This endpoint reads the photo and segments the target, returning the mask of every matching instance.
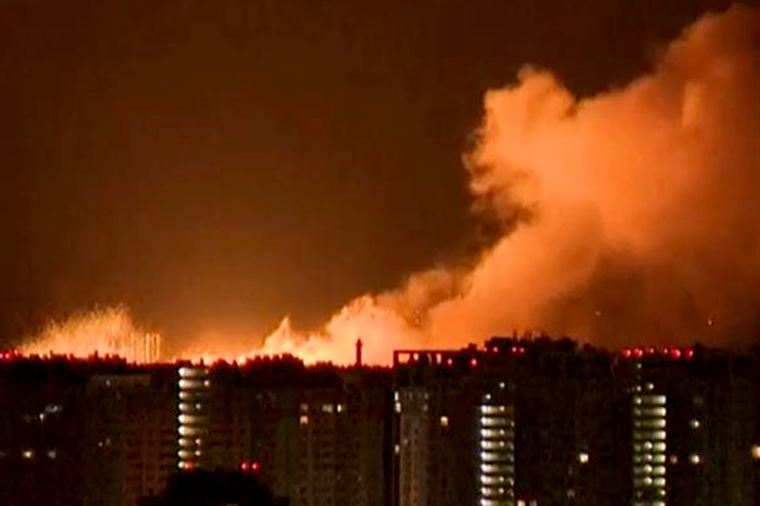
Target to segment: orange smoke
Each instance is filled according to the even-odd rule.
[[[434,336],[453,328],[458,335],[471,338],[501,332],[513,326],[543,327],[552,332],[569,333],[604,343],[746,339],[757,329],[757,309],[760,303],[760,53],[756,43],[760,30],[760,11],[737,5],[722,15],[704,17],[667,49],[653,73],[636,80],[622,89],[586,99],[577,99],[548,72],[523,70],[517,85],[486,94],[486,114],[476,150],[468,157],[473,195],[506,219],[519,210],[528,215],[515,232],[503,237],[469,277],[470,287],[462,299],[442,304],[432,316]]]
[[[393,348],[458,346],[517,329],[539,329],[613,346],[625,343],[716,341],[747,338],[758,329],[760,298],[760,56],[757,41],[760,34],[760,10],[737,5],[722,14],[703,17],[667,48],[652,72],[619,89],[583,99],[575,96],[549,71],[524,69],[514,84],[485,94],[485,114],[475,148],[465,159],[476,207],[496,214],[504,222],[503,235],[481,255],[473,269],[438,268],[411,276],[402,288],[389,293],[360,296],[340,310],[317,332],[297,332],[286,318],[261,346],[244,355],[227,351],[223,340],[207,343],[205,356],[238,359],[263,354],[293,353],[308,362],[331,360],[338,363],[353,363],[355,340],[362,338],[366,362],[390,363]]]
[[[610,346],[634,342],[684,342],[741,339],[757,329],[760,294],[760,53],[755,42],[760,34],[760,11],[737,5],[725,13],[705,17],[690,28],[665,51],[653,72],[620,89],[587,98],[577,98],[548,71],[522,70],[516,84],[486,93],[484,119],[475,148],[466,158],[472,192],[481,208],[490,209],[504,220],[504,234],[469,273],[440,269],[413,276],[405,287],[394,293],[363,297],[349,304],[331,319],[319,335],[298,335],[282,327],[266,339],[263,349],[270,353],[285,350],[309,357],[329,357],[344,363],[351,360],[352,343],[359,335],[367,345],[367,359],[387,364],[394,347],[434,346],[451,347],[526,328],[576,336]]]

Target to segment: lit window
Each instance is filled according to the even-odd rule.
[[[588,463],[589,459],[589,454],[585,452],[581,452],[578,456],[578,460],[581,464],[585,464]]]
[[[696,419],[692,419],[690,422],[690,426],[692,429],[696,429],[700,428],[701,424],[701,422],[700,421]]]
[[[751,454],[754,460],[760,460],[760,445],[753,445],[751,449]]]
[[[333,413],[334,411],[334,405],[332,404],[323,404],[322,407],[322,411],[326,413]]]
[[[449,425],[449,418],[446,416],[441,416],[440,419],[440,423],[441,427],[448,427]]]
[[[690,457],[690,462],[695,465],[700,464],[702,461],[700,455],[696,454],[691,454]]]
[[[52,449],[47,452],[47,454],[48,458],[52,460],[57,458],[57,451],[56,449]]]
[[[27,450],[23,450],[22,455],[23,458],[26,459],[32,459],[34,456],[34,451],[31,449],[25,449]]]
[[[303,426],[308,425],[309,421],[309,420],[308,416],[304,415],[303,414],[300,418],[300,425]]]

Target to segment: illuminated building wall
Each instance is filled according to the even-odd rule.
[[[479,457],[478,481],[480,485],[480,506],[515,506],[515,414],[513,405],[509,405],[505,394],[497,390],[483,395],[482,403],[479,407],[479,443],[480,448]]]
[[[397,389],[394,395],[394,407],[398,420],[399,434],[397,442],[398,476],[399,506],[420,506],[429,504],[428,493],[428,483],[429,469],[432,465],[430,451],[429,430],[431,422],[428,390],[422,387],[406,387]]]
[[[632,467],[633,489],[633,496],[632,505],[637,506],[663,506],[667,504],[666,470],[667,448],[667,425],[666,421],[667,403],[667,396],[655,391],[653,383],[646,382],[643,389],[641,383],[635,386],[635,392],[632,398],[633,438],[633,463]]]
[[[207,460],[205,449],[208,444],[206,440],[210,429],[208,407],[209,393],[211,384],[208,369],[202,366],[194,366],[188,364],[178,367],[178,391],[177,408],[178,413],[177,436],[178,446],[177,459],[177,468],[187,471],[202,467]]]
[[[630,503],[635,506],[706,506],[733,505],[740,506],[754,504],[752,499],[754,485],[752,448],[755,443],[753,421],[753,390],[759,387],[753,380],[753,368],[751,359],[710,350],[672,347],[663,349],[639,348],[624,350],[619,375],[627,378],[630,403],[632,444],[632,461],[631,465],[632,491]]]

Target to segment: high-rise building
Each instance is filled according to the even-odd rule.
[[[560,504],[586,493],[588,468],[605,465],[601,452],[592,464],[590,457],[595,429],[576,416],[588,403],[583,398],[588,395],[609,409],[612,389],[589,391],[585,386],[609,375],[609,358],[600,353],[579,350],[569,341],[493,339],[482,349],[470,348],[459,351],[397,351],[394,358],[395,396],[395,453],[393,477],[396,504],[406,506],[473,504],[483,506],[513,506],[521,504]]]
[[[177,392],[176,403],[178,415],[177,420],[177,467],[181,470],[192,470],[203,467],[209,467],[210,457],[206,450],[210,429],[210,414],[209,397],[211,388],[208,369],[202,366],[196,366],[188,363],[180,365],[177,371]]]
[[[176,469],[176,369],[171,366],[134,366],[117,359],[78,360],[64,357],[41,359],[6,355],[0,363],[0,504],[27,506],[45,505],[134,506],[139,497],[160,491]]]
[[[745,355],[703,348],[630,348],[614,353],[547,337],[497,338],[459,350],[396,350],[393,368],[316,366],[308,367],[293,357],[263,358],[243,363],[136,365],[114,358],[79,360],[68,357],[38,358],[0,352],[0,505],[135,506],[141,497],[160,497],[165,484],[178,474],[235,476],[264,485],[294,506],[535,506],[552,505],[619,506],[751,506],[760,501],[760,353]]]
[[[177,424],[175,367],[158,365],[135,367],[114,371],[98,372],[88,377],[86,387],[84,457],[85,506],[135,506],[140,497],[159,493],[176,471],[177,442],[175,434]]]
[[[394,354],[393,504],[401,506],[449,505],[518,506],[557,504],[660,506],[755,505],[759,454],[757,423],[758,378],[751,357],[700,348],[632,348],[615,355],[565,340],[494,338],[480,349],[473,346],[459,351],[401,350]]]
[[[754,485],[752,454],[754,439],[753,404],[752,362],[750,358],[702,348],[636,348],[623,350],[617,374],[625,380],[631,404],[632,436],[632,505],[637,506],[751,504]]]
[[[64,360],[47,361],[7,358],[0,362],[0,504],[11,506],[80,504],[84,493],[82,447],[85,431],[83,412],[85,401],[85,385],[86,373],[81,366],[73,367]]]
[[[208,419],[207,459],[203,465],[215,469],[238,470],[255,474],[279,496],[290,498],[291,504],[307,506],[350,504],[358,506],[383,506],[388,497],[386,471],[389,455],[389,425],[386,421],[390,379],[388,371],[365,368],[340,369],[330,366],[307,368],[293,359],[261,359],[241,365],[215,364],[209,368]]]

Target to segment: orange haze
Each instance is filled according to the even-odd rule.
[[[286,320],[256,348],[243,355],[228,352],[222,339],[206,343],[205,353],[188,355],[237,359],[260,354],[293,353],[309,362],[329,360],[345,364],[353,361],[355,339],[362,338],[366,362],[389,363],[393,348],[429,346],[451,347],[524,328],[574,335],[587,341],[610,346],[638,342],[742,341],[756,327],[760,302],[760,89],[760,10],[737,5],[723,14],[707,16],[695,23],[663,52],[653,71],[620,88],[588,98],[575,97],[550,71],[525,68],[513,84],[485,93],[484,117],[473,149],[465,158],[476,210],[497,216],[504,224],[502,236],[468,269],[441,267],[413,275],[395,292],[362,296],[345,305],[316,332],[298,332]]]

